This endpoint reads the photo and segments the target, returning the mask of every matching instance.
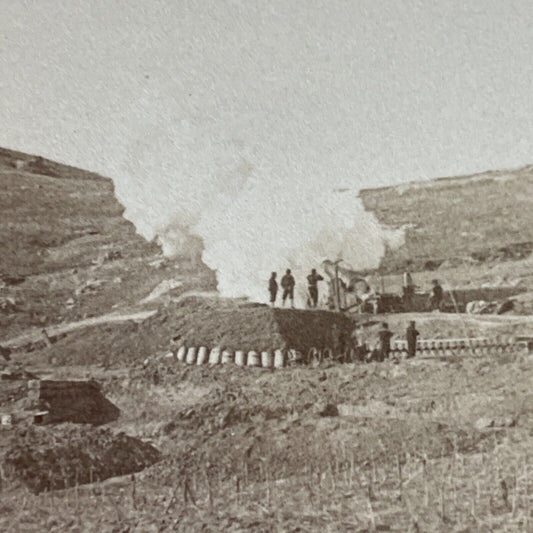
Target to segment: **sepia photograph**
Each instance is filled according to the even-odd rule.
[[[533,2],[525,0],[0,0],[0,533],[533,533]]]

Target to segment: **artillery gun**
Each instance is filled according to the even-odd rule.
[[[381,291],[372,289],[370,282],[356,271],[341,264],[341,259],[335,262],[327,260],[322,263],[322,268],[329,277],[328,286],[329,290],[328,305],[330,309],[344,312],[379,313],[424,312],[432,310],[429,304],[430,292],[426,291],[413,291],[408,298],[399,293],[385,291],[382,283]],[[480,287],[460,289],[445,290],[443,299],[439,309],[444,312],[467,312],[467,306],[469,302],[483,301],[494,303],[494,312],[499,313],[508,310],[502,305],[527,289],[523,287]]]

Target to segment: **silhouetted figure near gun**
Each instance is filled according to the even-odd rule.
[[[318,297],[318,281],[324,280],[324,278],[316,272],[316,269],[312,269],[311,274],[307,276],[308,286],[308,290],[310,301],[311,307],[317,307]]]
[[[406,271],[403,275],[403,297],[404,309],[408,310],[412,303],[413,298],[415,291],[415,286],[411,275],[409,271]]]
[[[443,299],[444,294],[443,289],[438,280],[433,280],[432,283],[433,285],[429,301],[430,311],[436,310],[440,310]]]
[[[391,339],[394,335],[389,329],[388,323],[382,322],[382,328],[378,331],[379,343],[380,361],[384,361],[384,360],[389,358],[391,349]]]

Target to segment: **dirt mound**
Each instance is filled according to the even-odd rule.
[[[160,460],[160,453],[151,445],[121,433],[116,435],[107,429],[97,430],[67,425],[62,427],[48,428],[31,427],[14,433],[6,448],[2,463],[4,475],[9,479],[20,481],[33,492],[37,493],[49,490],[61,489],[140,471]]]
[[[296,349],[305,353],[312,347],[320,348],[331,347],[333,342],[332,333],[334,325],[347,336],[353,327],[353,321],[345,316],[327,311],[319,311],[288,309],[273,309],[267,306],[240,306],[236,305],[224,307],[206,301],[188,300],[177,310],[174,334],[179,333],[188,345],[210,347],[219,346],[224,348],[246,350]]]
[[[169,307],[167,311],[169,319],[169,332],[173,336],[179,333],[188,345],[207,346],[220,346],[232,349],[262,349],[284,347],[284,340],[280,333],[273,311],[266,306],[254,307],[243,307],[234,302],[222,300],[212,301],[199,298],[189,298],[177,304],[174,309]],[[162,317],[155,316],[149,326],[156,326]]]
[[[276,309],[261,305],[247,306],[231,300],[191,297],[165,307],[141,324],[130,322],[97,326],[78,331],[58,340],[52,346],[32,355],[33,360],[40,356],[61,365],[102,363],[108,365],[140,361],[153,354],[170,350],[170,339],[178,335],[190,346],[220,347],[236,350],[266,350],[291,348],[307,353],[311,347],[323,348],[332,346],[332,331],[335,324],[341,334],[348,335],[353,327],[353,320],[337,313],[327,311]]]
[[[264,421],[283,417],[289,411],[289,407],[279,406],[273,409],[267,406],[249,405],[243,405],[243,402],[221,400],[196,406],[188,407],[179,411],[173,419],[162,428],[162,432],[167,435],[188,433],[190,435],[201,430],[206,430],[210,433],[240,424],[251,424],[258,420]]]
[[[120,414],[120,410],[102,395],[98,382],[92,381],[72,381],[34,380],[29,383],[30,392],[29,396],[34,399],[40,409],[48,411],[47,423],[71,422],[84,424],[101,425],[116,420]]]
[[[294,348],[305,353],[312,347],[320,349],[327,348],[331,348],[336,341],[333,337],[333,330],[335,325],[342,336],[347,337],[351,332],[354,326],[354,321],[344,315],[328,311],[317,311],[289,310],[274,309],[274,316],[279,329],[280,333],[284,340],[287,348]]]

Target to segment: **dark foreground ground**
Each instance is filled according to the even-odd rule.
[[[0,531],[45,531],[152,532],[161,531],[355,531],[497,532],[533,530],[533,458],[531,454],[533,439],[533,360],[524,354],[502,355],[363,364],[349,364],[273,371],[232,366],[191,368],[174,362],[107,370],[100,367],[56,367],[52,371],[57,378],[82,378],[90,375],[103,383],[103,393],[121,409],[121,418],[107,426],[114,432],[123,431],[155,446],[163,455],[159,462],[139,473],[56,491],[34,494],[16,477],[3,476],[0,506]],[[13,433],[6,429],[0,432],[4,445]],[[62,429],[49,426],[50,435]],[[33,368],[38,373],[52,370]]]

